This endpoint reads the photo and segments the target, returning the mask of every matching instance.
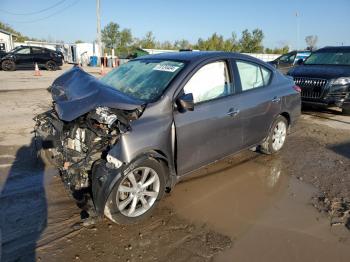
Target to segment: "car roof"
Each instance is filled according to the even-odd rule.
[[[53,50],[51,50],[45,47],[37,46],[22,45],[21,45],[17,47],[26,48],[34,48],[32,47],[37,48],[38,48],[51,51],[55,51]]]
[[[134,60],[150,59],[171,60],[177,60],[181,61],[192,62],[204,60],[217,57],[238,58],[240,57],[253,60],[258,60],[253,57],[242,54],[230,52],[214,51],[181,51],[179,52],[172,52],[156,54],[143,56],[137,58]]]
[[[323,48],[321,48],[314,52],[327,52],[325,51],[338,52],[345,51],[350,52],[350,46],[327,46]]]

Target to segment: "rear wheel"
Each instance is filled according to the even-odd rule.
[[[4,60],[1,65],[2,69],[5,71],[15,71],[16,67],[15,62],[10,60]]]
[[[104,213],[112,221],[119,224],[133,224],[145,218],[151,214],[157,203],[162,197],[165,191],[165,172],[166,168],[164,164],[154,159],[147,159],[133,168],[132,170],[127,172],[115,185],[107,201]]]
[[[56,62],[55,62],[51,60],[49,61],[47,61],[45,65],[46,69],[49,71],[53,71],[57,70],[57,66]]]
[[[264,143],[260,145],[260,151],[266,154],[272,154],[277,152],[281,150],[283,147],[286,139],[288,127],[288,122],[286,118],[280,115],[277,118],[274,122],[270,131],[269,135],[266,139]]]

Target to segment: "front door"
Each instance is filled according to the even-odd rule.
[[[184,87],[183,92],[187,94],[192,93],[195,100],[194,111],[179,112],[175,109],[174,118],[176,129],[177,153],[176,161],[177,161],[178,174],[182,175],[209,163],[219,159],[241,149],[243,136],[242,122],[239,111],[239,102],[234,93],[234,85],[227,61],[217,61],[202,66],[190,79]]]
[[[16,62],[16,66],[24,68],[32,67],[33,65],[33,58],[31,52],[30,47],[23,47],[23,48],[16,50],[16,52],[14,54]]]
[[[285,74],[293,67],[296,56],[296,53],[292,53],[291,55],[290,53],[285,55],[284,55],[279,58],[278,67],[279,70],[284,74]]]

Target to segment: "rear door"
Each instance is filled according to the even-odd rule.
[[[32,47],[31,50],[33,58],[33,60],[34,66],[36,62],[39,65],[45,65],[45,64],[48,60],[49,53],[45,49],[37,47]]]
[[[230,69],[230,65],[226,59],[208,63],[200,67],[192,76],[188,81],[183,88],[183,93],[192,93],[194,98],[195,105],[193,111],[180,112],[175,109],[174,116],[174,120],[176,128],[177,148],[177,160],[178,174],[184,174],[232,153],[242,148],[243,131],[242,120],[239,113],[239,99],[234,94],[234,87],[232,74]]]
[[[276,116],[280,113],[281,107],[281,98],[282,92],[274,85],[272,83],[273,72],[261,65],[253,62],[242,60],[236,60],[237,77],[239,77],[239,93],[237,96],[240,102],[239,106],[241,111],[240,116],[242,119],[244,127],[243,134],[243,142],[245,148],[259,143],[268,135],[269,129]]]

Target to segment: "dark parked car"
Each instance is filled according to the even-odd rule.
[[[323,107],[334,106],[340,107],[345,115],[350,115],[350,47],[340,46],[342,47],[327,47],[320,49],[313,53],[305,60],[301,66],[294,68],[288,72],[288,75],[292,76],[296,84],[301,87],[302,91],[301,92],[302,102],[306,104],[310,104]]]
[[[148,215],[165,192],[170,190],[179,180],[192,171],[229,155],[245,149],[254,148],[268,154],[278,152],[284,145],[288,130],[292,127],[299,116],[301,106],[299,90],[291,78],[284,76],[271,66],[257,59],[240,54],[217,52],[179,52],[141,57],[124,64],[99,80],[76,67],[65,73],[53,82],[51,91],[54,102],[54,109],[39,115],[35,118],[36,124],[36,138],[41,137],[42,155],[44,159],[49,160],[59,168],[64,183],[73,191],[91,188],[93,201],[98,214],[104,214],[114,222],[123,223],[133,223]]]
[[[302,61],[306,59],[311,53],[310,51],[293,51],[279,57],[272,61],[268,62],[268,63],[272,65],[283,73],[286,74],[292,67],[296,66],[298,61]]]
[[[48,70],[57,70],[59,66],[62,66],[63,60],[63,56],[62,52],[58,51],[51,50],[46,48],[30,46],[19,46],[2,56],[0,61],[2,69],[6,71],[13,71],[20,68],[25,69],[34,69],[36,62],[39,68],[45,68]]]

